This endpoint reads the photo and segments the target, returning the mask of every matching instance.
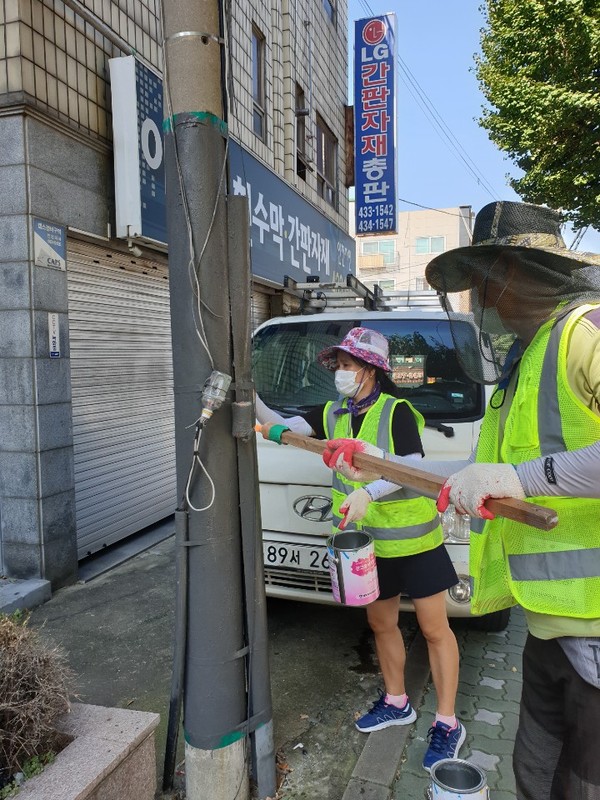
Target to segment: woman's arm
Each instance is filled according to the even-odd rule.
[[[294,432],[309,436],[314,436],[314,432],[310,424],[301,416],[296,416],[285,418],[270,408],[265,404],[257,393],[255,393],[256,416],[261,425],[272,424],[284,425]]]

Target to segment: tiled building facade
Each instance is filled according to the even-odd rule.
[[[0,0],[0,344],[0,575],[45,578],[57,586],[75,579],[78,560],[162,518],[175,507],[172,420],[168,418],[171,388],[168,270],[165,249],[140,241],[141,250],[115,238],[114,176],[109,59],[133,54],[161,76],[162,38],[159,0]],[[344,133],[347,78],[347,3],[324,0],[284,1],[278,5],[260,1],[232,3],[228,54],[233,90],[228,118],[230,134],[312,212],[343,232],[348,228]],[[61,227],[65,234],[66,270],[36,264],[34,226],[36,219]],[[258,318],[270,314],[269,303],[281,293],[276,282],[256,279],[252,300]],[[53,352],[47,341],[54,323],[60,335],[60,349]]]

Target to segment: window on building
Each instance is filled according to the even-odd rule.
[[[392,239],[381,239],[381,240],[366,242],[362,242],[362,255],[383,255],[383,263],[386,265],[391,265],[397,263],[398,258],[395,247],[395,241]]]
[[[252,77],[253,107],[253,129],[255,134],[264,141],[265,139],[266,129],[265,120],[266,116],[265,111],[265,39],[262,33],[253,25],[252,32]]]
[[[418,291],[429,290],[431,287],[427,282],[424,276],[417,276],[415,279],[415,289]]]
[[[415,250],[416,254],[431,254],[444,252],[445,248],[445,237],[441,236],[434,236],[432,237],[417,237]]]
[[[337,208],[337,153],[338,143],[333,133],[324,122],[321,117],[317,116],[317,187],[319,195],[335,208]]]
[[[328,17],[333,24],[337,23],[336,22],[336,11],[335,4],[334,0],[322,0],[325,11]]]
[[[308,164],[308,159],[306,153],[306,122],[309,110],[306,103],[305,93],[299,84],[296,84],[295,108],[296,122],[296,172],[299,177],[306,181],[306,177]]]

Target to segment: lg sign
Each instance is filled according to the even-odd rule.
[[[363,47],[361,51],[361,60],[363,63],[369,61],[387,59],[389,55],[389,47],[384,41],[387,31],[387,27],[384,21],[380,19],[374,19],[369,21],[363,30],[362,38],[364,42],[369,47]]]
[[[385,23],[379,19],[372,19],[365,27],[363,31],[363,41],[367,44],[373,46],[379,44],[384,39],[386,31]]]

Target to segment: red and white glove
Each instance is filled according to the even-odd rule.
[[[468,466],[448,477],[441,490],[437,502],[437,510],[443,513],[451,502],[459,513],[490,520],[494,518],[494,514],[485,508],[484,503],[489,498],[510,498],[521,499],[525,498],[525,493],[514,466],[510,464],[475,463]]]
[[[361,520],[367,514],[368,506],[372,499],[368,492],[363,488],[359,488],[348,495],[346,499],[340,506],[340,513],[344,516],[339,525],[339,530],[344,530],[349,523]]]
[[[327,440],[326,445],[327,449],[323,453],[323,462],[331,469],[341,473],[344,477],[351,481],[370,482],[381,477],[381,473],[360,469],[353,466],[353,455],[359,453],[384,458],[385,451],[375,446],[357,439],[343,439]]]

